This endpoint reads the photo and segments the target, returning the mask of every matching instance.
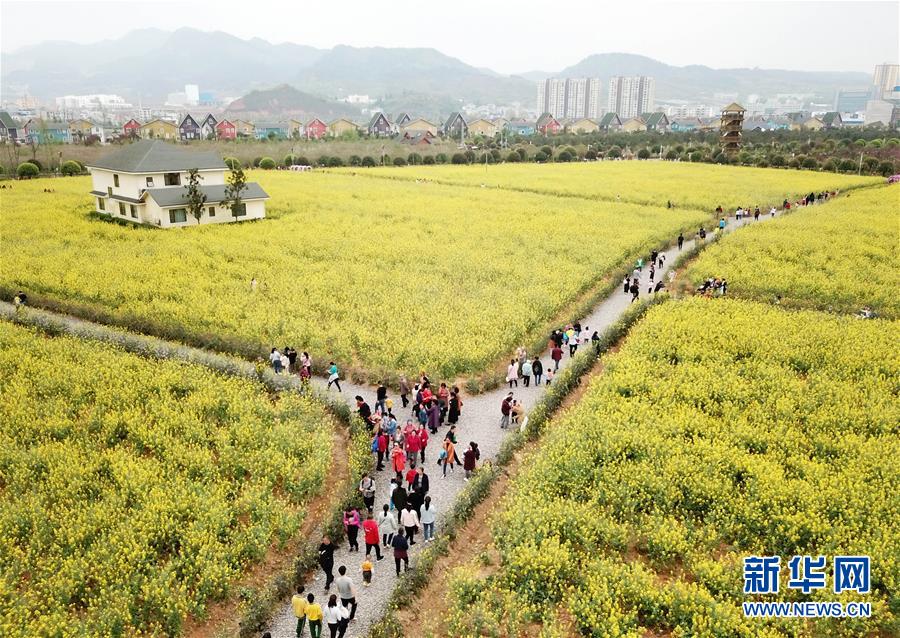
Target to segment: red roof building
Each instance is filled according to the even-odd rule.
[[[306,133],[307,139],[321,139],[328,133],[328,126],[324,122],[317,118],[315,118],[306,125]]]
[[[232,140],[236,139],[236,128],[234,124],[227,120],[224,119],[215,125],[216,135],[217,139]]]

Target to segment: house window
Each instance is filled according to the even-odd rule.
[[[146,185],[149,189],[154,187],[154,180],[152,176],[150,177],[146,177]]]
[[[176,186],[180,185],[180,173],[166,173],[164,176],[164,182],[166,186]]]
[[[98,205],[98,209],[101,211],[105,211],[106,210],[105,205],[105,200],[102,198],[97,197],[97,201]]]
[[[183,207],[178,209],[173,209],[169,210],[170,223],[183,223],[187,221],[187,211]]]
[[[126,208],[124,203],[120,202],[119,203],[119,212],[121,216],[125,216],[126,214]]]
[[[119,176],[116,174],[113,175],[114,187],[118,188],[120,184],[119,183]]]
[[[234,217],[243,216],[247,215],[246,207],[246,203],[241,203],[232,207],[232,213]]]
[[[112,187],[107,187],[107,192],[110,197],[113,195],[112,191]]]
[[[216,210],[214,206],[210,206],[212,207],[209,207],[208,212],[209,217],[215,217],[216,211]]]
[[[131,206],[130,204],[130,213],[131,217],[137,219],[138,216],[136,206],[132,204]]]

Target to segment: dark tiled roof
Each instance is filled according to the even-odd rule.
[[[368,124],[368,128],[373,128],[380,118],[384,118],[386,123],[390,126],[390,121],[387,117],[383,112],[378,112],[373,115]]]
[[[0,121],[4,128],[18,128],[19,126],[7,111],[0,111]]]
[[[226,165],[219,154],[213,151],[202,152],[186,150],[161,140],[145,140],[135,142],[108,154],[88,165],[89,167],[135,173],[162,172],[188,170],[192,168],[201,169],[227,169]]]
[[[147,189],[146,193],[161,207],[187,206],[187,186],[181,187],[168,187]],[[227,185],[220,185],[200,186],[201,192],[206,195],[208,204],[220,203],[226,199],[226,191]],[[244,200],[265,199],[269,197],[257,182],[246,183],[246,188],[240,198]]]
[[[614,125],[620,125],[621,123],[616,113],[605,113],[598,125],[602,128],[606,128]]]

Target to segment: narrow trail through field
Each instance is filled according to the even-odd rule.
[[[360,568],[365,552],[350,552],[345,539],[338,539],[339,547],[334,555],[335,573],[340,565],[345,565],[356,586],[358,607],[355,620],[351,623],[346,635],[351,638],[361,638],[367,635],[371,625],[383,616],[396,580],[391,549],[383,550],[386,560],[376,563],[371,586],[363,587]],[[458,450],[463,451],[471,440],[477,442],[481,451],[481,462],[495,458],[506,435],[512,430],[500,429],[500,404],[510,389],[505,385],[499,389],[475,396],[464,396],[462,414],[457,425]],[[442,514],[450,509],[455,498],[465,485],[464,474],[460,467],[443,479],[437,461],[440,444],[449,426],[444,425],[430,438],[424,466],[430,478],[429,495],[438,512],[435,534],[441,534]],[[582,329],[589,337],[594,330],[601,332],[616,321],[631,304],[631,297],[619,287],[598,305],[581,321]],[[274,617],[268,629],[274,638],[294,638],[296,634],[296,621],[289,603],[285,602],[280,613]],[[546,386],[523,387],[520,380],[519,386],[512,389],[515,398],[523,403],[527,414],[546,391]],[[686,239],[680,252],[676,246],[665,250],[665,266],[656,271],[656,281],[664,280],[680,253],[694,249],[696,239]],[[391,471],[375,472],[377,485],[375,504],[377,512],[389,500]],[[374,388],[342,382],[343,394],[350,404],[356,394],[363,396],[370,405],[374,405]],[[326,602],[323,573],[318,570],[306,591],[314,593],[318,603]],[[728,218],[725,233],[730,232],[740,227],[770,219],[768,213],[759,220]],[[645,297],[651,284],[647,267],[640,276],[640,294]],[[396,416],[401,424],[411,415],[399,407],[399,399],[394,395]],[[423,543],[419,540],[410,549],[411,568]],[[549,348],[540,354],[545,371],[552,363]],[[561,370],[570,364],[571,359],[567,349],[560,364]],[[317,384],[324,385],[324,380],[316,379]]]
[[[127,350],[165,358],[174,358],[201,364],[227,373],[257,379],[258,373],[255,365],[244,360],[146,336],[39,309],[28,308],[26,322],[43,326],[51,332],[64,332],[84,338],[119,344]],[[336,573],[339,565],[346,565],[357,589],[358,611],[346,634],[350,638],[365,636],[373,622],[382,617],[396,581],[391,549],[385,551],[386,560],[376,563],[371,587],[362,587],[360,566],[365,553],[350,553],[345,539],[336,539],[338,548],[334,555]],[[481,451],[481,461],[493,460],[509,431],[499,428],[501,402],[510,389],[505,385],[499,389],[476,396],[464,396],[461,418],[457,424],[458,449],[461,454],[471,440],[477,442]],[[438,513],[436,535],[441,533],[442,513],[447,511],[465,484],[463,471],[459,467],[444,479],[436,462],[442,439],[448,428],[445,424],[429,441],[424,465],[430,478],[430,495]],[[631,297],[619,287],[594,308],[580,323],[588,337],[594,330],[601,332],[617,320],[631,303]],[[268,627],[274,638],[293,638],[296,634],[296,623],[289,601],[285,602]],[[374,405],[375,388],[341,380],[341,397],[352,407],[355,395],[362,395],[370,405]],[[544,394],[546,386],[523,387],[520,380],[519,386],[512,389],[515,398],[523,404],[527,413]],[[656,271],[656,281],[668,281],[666,276],[679,254],[693,249],[696,239],[686,239],[681,252],[676,246],[665,250],[665,266]],[[297,377],[276,375],[267,367],[262,376],[271,388],[300,389]],[[388,502],[391,472],[376,472],[376,511]],[[307,590],[315,594],[318,602],[324,603],[324,577],[319,569],[314,580],[308,580]],[[312,384],[318,393],[337,400],[336,389],[327,390],[325,378],[313,377]],[[16,321],[16,308],[7,302],[0,302],[0,317]],[[640,275],[640,295],[646,296],[651,285],[648,267]],[[755,222],[751,219],[736,220],[729,217],[725,233]],[[394,396],[396,414],[401,425],[411,414],[400,407],[399,397]],[[419,540],[411,548],[410,557],[412,566],[423,543]],[[545,370],[553,364],[548,349],[540,354]],[[567,367],[571,361],[567,348],[559,369]],[[304,525],[318,517],[310,515]],[[771,219],[765,213],[759,221]],[[197,635],[207,635],[207,631],[201,630]],[[318,542],[315,537],[307,542]]]

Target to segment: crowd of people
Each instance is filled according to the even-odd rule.
[[[358,570],[364,588],[374,581],[377,564],[392,554],[396,577],[409,569],[409,554],[413,545],[434,541],[438,509],[429,493],[431,478],[426,470],[427,461],[437,462],[442,480],[461,468],[464,480],[470,479],[482,456],[477,442],[470,440],[461,456],[458,450],[457,424],[463,413],[463,402],[459,388],[442,382],[435,387],[423,372],[413,385],[402,375],[398,384],[399,406],[395,405],[384,382],[378,384],[372,406],[360,395],[355,396],[356,413],[370,429],[375,471],[364,474],[357,487],[364,507],[350,506],[343,514],[344,533],[350,553],[361,553],[360,533],[366,549]],[[600,335],[576,322],[552,331],[549,337],[549,361],[545,363],[539,355],[529,356],[524,346],[517,348],[507,367],[505,379],[510,390],[501,402],[499,428],[521,427],[525,418],[524,404],[513,393],[520,388],[537,388],[551,384],[566,354],[574,358],[582,345],[599,347]],[[318,561],[324,575],[326,598],[323,606],[316,602],[316,596],[299,588],[292,600],[299,638],[308,622],[311,638],[318,638],[326,625],[332,638],[342,638],[357,612],[357,588],[345,565],[339,565],[334,575],[336,543],[326,535],[319,546]],[[632,295],[632,301],[639,297],[640,276],[648,270],[649,292],[658,292],[666,287],[658,273],[666,267],[666,254],[653,250],[648,259],[638,258],[631,273],[623,279],[623,293]],[[292,373],[308,377],[312,366],[309,354],[286,347],[280,351],[273,347],[270,358],[275,373]],[[728,283],[723,279],[710,278],[697,291],[707,295],[725,295]],[[339,370],[332,361],[328,368],[328,389],[334,384],[340,392]],[[761,211],[757,206],[751,213],[749,208],[739,208],[735,217],[760,219]],[[381,495],[376,477],[382,472],[389,474],[389,484]],[[442,440],[435,458],[430,451],[438,437]],[[684,236],[681,232],[677,239],[678,250],[683,248]],[[398,419],[396,412],[409,409],[409,415]],[[705,240],[706,230],[701,227],[696,236]],[[724,228],[724,216],[718,226]]]

